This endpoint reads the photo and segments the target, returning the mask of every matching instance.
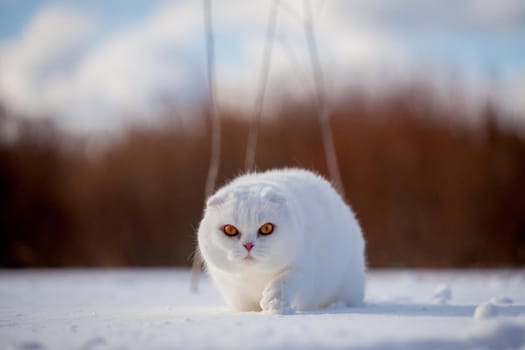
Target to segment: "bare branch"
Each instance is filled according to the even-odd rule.
[[[268,17],[266,38],[259,80],[259,86],[255,104],[254,115],[250,127],[247,143],[245,162],[245,171],[248,172],[254,170],[258,135],[260,124],[260,120],[262,115],[267,86],[271,65],[271,59],[273,50],[275,34],[277,23],[280,0],[273,0]]]
[[[330,178],[335,188],[344,196],[344,190],[340,174],[335,147],[333,136],[330,124],[330,115],[326,101],[326,93],[324,83],[324,76],[321,65],[316,41],[315,37],[312,8],[312,4],[310,0],[303,0],[305,17],[304,24],[306,37],[308,45],[309,53],[314,81],[314,85],[316,92],[316,104],[326,160]]]
[[[214,191],[216,184],[220,162],[221,146],[221,131],[220,118],[217,107],[216,96],[214,40],[212,22],[212,11],[211,0],[204,0],[204,22],[206,41],[206,58],[209,94],[209,112],[211,127],[211,139],[210,160],[204,194],[204,202]],[[203,261],[200,252],[196,246],[192,267],[191,290],[195,292],[198,290],[198,281]]]

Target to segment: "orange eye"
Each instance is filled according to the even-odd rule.
[[[274,229],[274,225],[271,223],[264,223],[259,229],[259,234],[264,235],[268,235],[272,233]]]
[[[228,236],[235,236],[239,233],[238,229],[235,226],[228,224],[223,227],[223,232]]]

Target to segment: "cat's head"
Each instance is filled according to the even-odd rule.
[[[204,217],[201,222],[198,233],[199,247],[207,264],[224,271],[236,273],[251,269],[270,272],[278,271],[289,266],[297,254],[302,238],[298,231],[300,227],[300,222],[293,210],[294,205],[285,194],[268,185],[248,185],[231,188],[224,188],[208,199]]]

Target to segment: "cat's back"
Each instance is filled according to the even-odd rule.
[[[236,187],[241,187],[262,186],[267,185],[275,187],[295,196],[304,198],[311,196],[316,196],[323,194],[330,196],[338,196],[337,192],[335,191],[330,183],[322,177],[312,171],[296,168],[285,168],[270,170],[259,173],[249,173],[235,179],[229,186]]]

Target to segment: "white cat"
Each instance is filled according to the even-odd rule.
[[[239,177],[220,189],[208,199],[206,209],[198,231],[198,245],[210,275],[229,307],[239,311],[253,311],[260,310],[284,313],[325,307],[335,302],[342,302],[348,305],[358,305],[363,301],[365,286],[365,244],[360,227],[352,211],[329,183],[321,177],[309,171],[298,169],[280,169],[259,173],[247,174]]]

